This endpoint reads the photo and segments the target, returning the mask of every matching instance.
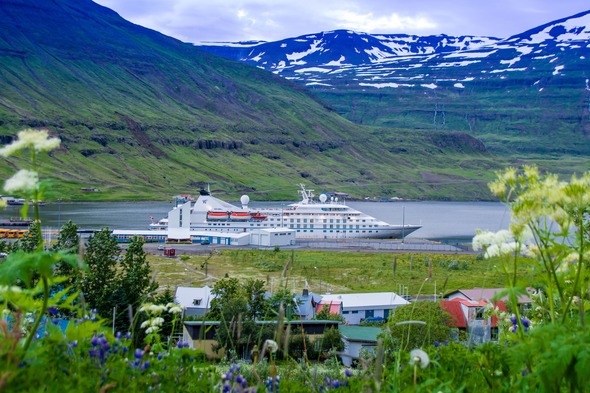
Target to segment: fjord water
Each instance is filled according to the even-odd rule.
[[[473,237],[477,229],[496,231],[507,228],[510,221],[510,213],[503,204],[492,202],[472,202],[401,201],[397,202],[346,202],[350,207],[392,224],[418,224],[424,226],[407,237],[456,242],[469,242]],[[127,202],[107,203],[51,203],[40,207],[43,228],[55,228],[71,220],[81,229],[99,229],[105,227],[112,229],[147,229],[152,217],[156,220],[167,216],[168,211],[174,207],[174,202]],[[0,220],[20,216],[20,206],[9,206],[0,211]],[[271,202],[251,201],[249,207],[266,207],[285,208],[290,202]],[[232,202],[239,206],[239,202]]]

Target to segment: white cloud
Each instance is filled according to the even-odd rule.
[[[95,0],[100,4],[113,9],[125,18],[137,24],[154,29],[187,42],[264,40],[272,41],[325,31],[343,29],[376,34],[390,34],[399,33],[425,35],[439,34],[507,37],[551,21],[572,15],[588,9],[587,0],[569,0],[563,3],[552,0],[499,0],[488,2],[465,0],[423,0],[403,3],[390,0],[236,0]]]

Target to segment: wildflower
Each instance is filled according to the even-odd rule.
[[[136,348],[134,355],[136,359],[141,359],[143,357],[144,353],[144,351],[138,348],[137,350]]]
[[[420,349],[415,349],[410,352],[410,365],[418,365],[422,368],[424,368],[428,366],[429,362],[429,358],[428,354],[424,351]]]
[[[22,169],[15,174],[5,182],[4,189],[6,192],[31,191],[37,189],[39,184],[38,172]]]
[[[164,323],[164,319],[160,317],[156,317],[158,318],[154,318],[151,322],[151,326],[156,327],[156,326],[160,326]]]
[[[264,346],[272,353],[276,353],[278,349],[278,345],[275,341],[271,340],[266,340]]]
[[[48,130],[39,130],[28,129],[21,131],[17,134],[18,138],[10,144],[0,149],[0,156],[7,157],[20,150],[27,148],[31,148],[38,152],[45,151],[49,151],[59,147],[61,140],[58,138],[49,138]]]
[[[175,305],[168,309],[168,312],[172,314],[179,314],[183,312],[183,310],[181,306]]]

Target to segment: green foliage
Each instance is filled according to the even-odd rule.
[[[107,227],[89,236],[83,258],[88,269],[81,279],[81,289],[85,299],[91,308],[95,308],[101,316],[105,317],[111,315],[115,303],[111,295],[118,289],[117,274],[117,260],[120,254],[120,250],[116,240]]]
[[[451,327],[453,322],[450,314],[443,310],[439,303],[430,301],[417,301],[408,305],[397,307],[392,317],[389,318],[387,326],[388,328],[384,334],[387,341],[387,351],[408,350],[416,348],[424,348],[434,344],[436,342],[443,342],[451,339]]]
[[[345,321],[344,317],[340,314],[331,313],[329,305],[324,305],[320,311],[318,311],[313,319],[320,320],[333,320],[343,322]]]
[[[337,328],[329,328],[324,331],[320,339],[320,351],[325,353],[333,351],[340,351],[344,350],[344,343],[342,340],[342,335]]]

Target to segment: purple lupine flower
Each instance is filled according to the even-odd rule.
[[[528,328],[530,325],[530,321],[525,317],[521,319],[521,322],[524,328]]]
[[[54,325],[58,325],[59,323],[59,319],[53,318],[52,317],[51,321]]]
[[[437,348],[440,346],[440,343],[437,341],[434,342],[434,347]]]
[[[115,336],[116,341],[117,340],[120,340],[122,337],[122,333],[119,331],[118,331]]]
[[[136,359],[141,359],[143,357],[144,353],[144,351],[138,348],[137,350],[136,348],[134,355]]]
[[[346,369],[344,373],[346,377],[351,377],[352,375],[352,371],[350,369]]]
[[[238,373],[240,370],[240,366],[236,364],[235,364],[231,366],[230,367],[230,372],[233,373]]]
[[[145,370],[149,369],[150,365],[149,361],[145,361],[141,366],[140,368],[141,370]]]
[[[127,340],[131,339],[132,336],[130,332],[127,332],[125,337],[126,337]]]
[[[94,336],[95,337],[92,337],[91,341],[91,345],[94,347],[100,345],[100,341],[98,337]]]
[[[517,319],[515,314],[513,314],[510,319],[511,323],[514,325],[518,324],[517,323]]]
[[[75,340],[71,342],[68,345],[68,346],[70,349],[74,348],[78,346],[78,344],[77,340]]]
[[[47,308],[47,312],[52,316],[57,316],[59,312],[57,308],[54,306],[52,306]]]
[[[161,353],[160,352],[157,356],[157,359],[160,360],[163,358],[163,354]]]
[[[339,388],[341,385],[340,381],[336,379],[332,381],[332,387],[335,388]]]

